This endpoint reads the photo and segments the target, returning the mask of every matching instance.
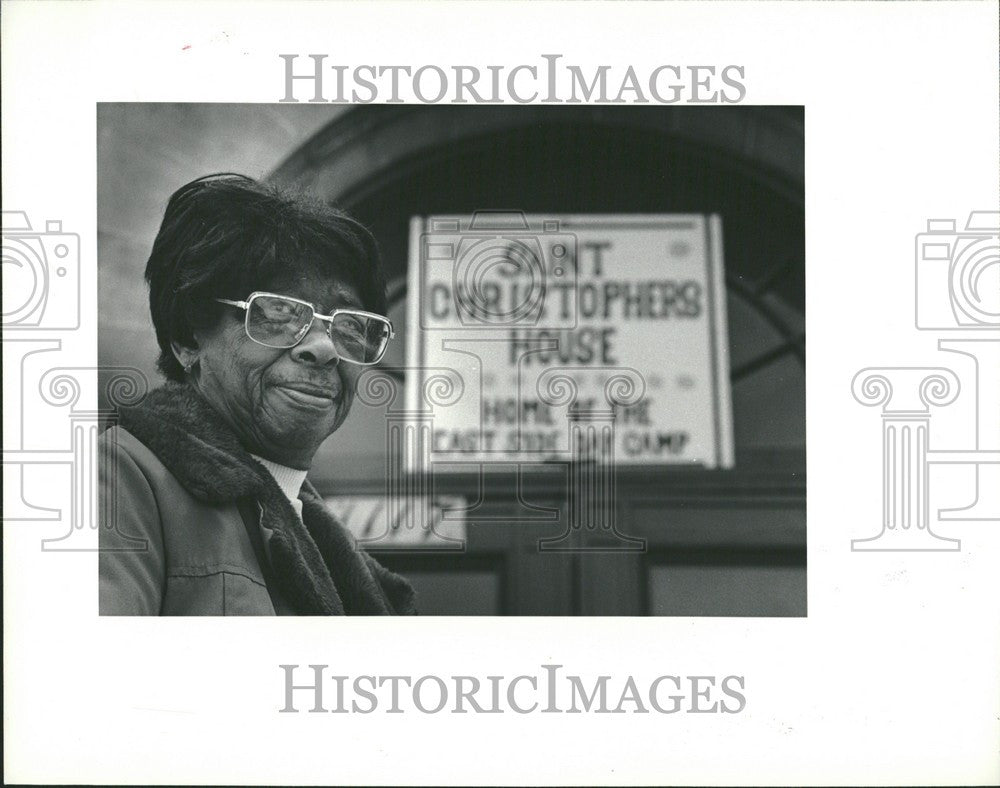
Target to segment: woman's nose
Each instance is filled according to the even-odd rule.
[[[291,354],[294,360],[304,363],[324,366],[338,364],[340,359],[339,354],[328,332],[326,323],[316,319],[304,338],[295,346],[291,350]]]

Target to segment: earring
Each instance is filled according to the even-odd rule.
[[[196,359],[187,363],[183,368],[185,374],[190,374],[192,369],[196,365],[197,361]]]

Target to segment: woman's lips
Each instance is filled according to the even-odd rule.
[[[333,387],[325,387],[310,383],[290,382],[276,385],[278,389],[289,399],[296,404],[312,408],[327,409],[333,407],[339,398],[339,390]]]

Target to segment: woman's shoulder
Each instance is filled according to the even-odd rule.
[[[160,462],[153,452],[134,435],[121,425],[113,425],[104,431],[98,438],[98,446],[109,452],[125,453],[134,459],[146,462]]]
[[[104,431],[98,438],[99,470],[102,480],[107,480],[113,475],[117,484],[128,486],[135,483],[143,482],[154,490],[181,488],[180,483],[164,464],[154,451],[147,446],[136,436],[120,425],[115,425]]]

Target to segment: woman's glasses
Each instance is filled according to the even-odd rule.
[[[385,317],[361,310],[347,309],[336,309],[329,315],[318,314],[311,303],[286,296],[263,292],[254,292],[244,302],[215,298],[217,302],[245,309],[245,330],[248,337],[259,344],[274,348],[289,348],[298,344],[307,334],[316,318],[327,324],[327,332],[341,359],[361,365],[375,365],[383,356],[389,340],[394,336],[392,322]]]

